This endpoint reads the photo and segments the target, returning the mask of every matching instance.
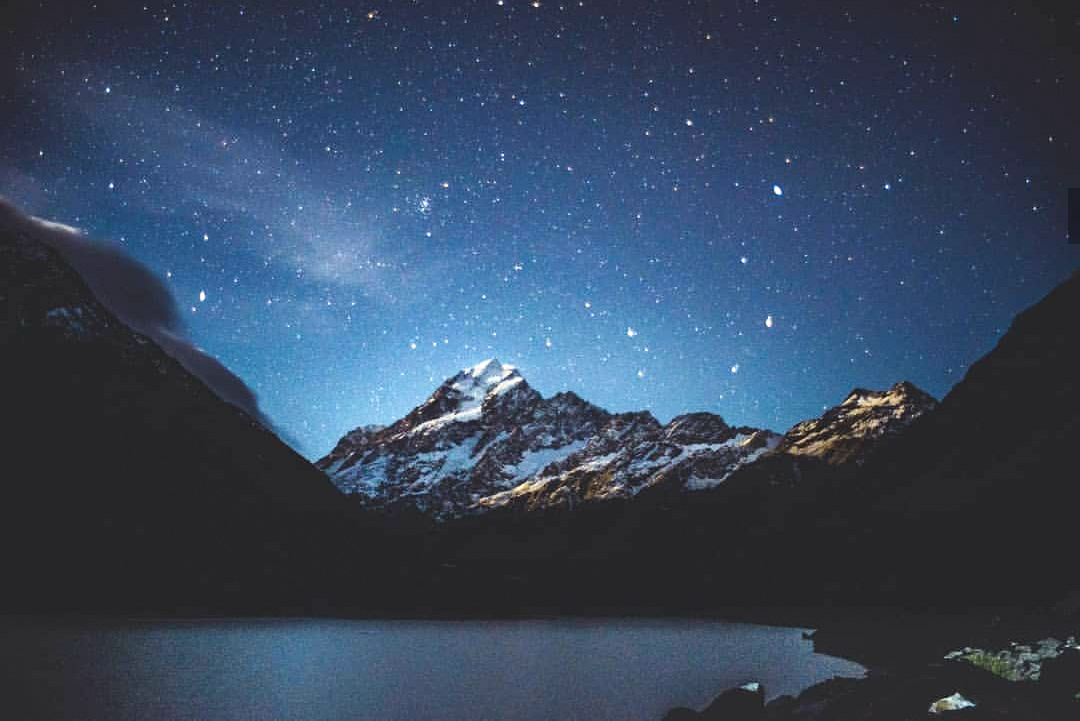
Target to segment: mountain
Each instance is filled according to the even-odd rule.
[[[916,419],[938,405],[935,399],[909,382],[903,380],[885,391],[872,391],[856,387],[839,405],[829,410],[820,417],[798,423],[786,433],[777,445],[777,451],[791,455],[816,458],[833,465],[851,462],[862,464],[884,438],[899,434]]]
[[[388,510],[407,508],[441,520],[497,510],[530,511],[579,507],[583,502],[635,498],[644,491],[649,495],[706,491],[759,462],[773,469],[787,463],[787,475],[801,474],[816,463],[836,467],[860,465],[886,439],[894,437],[937,402],[912,384],[904,381],[885,391],[854,390],[837,406],[818,418],[802,422],[781,436],[769,430],[730,426],[718,415],[703,412],[680,415],[664,426],[647,412],[611,414],[566,391],[546,400],[528,385],[517,369],[491,358],[449,378],[425,402],[391,426],[364,426],[345,435],[331,452],[316,463],[342,491],[358,496],[367,507]]]
[[[716,484],[775,444],[779,437],[770,431],[730,427],[719,417],[705,412],[680,416],[663,426],[648,412],[611,414],[566,391],[546,400],[528,384],[515,367],[490,359],[448,378],[425,402],[391,426],[359,428],[344,436],[330,454],[316,462],[342,491],[363,497],[369,507],[387,509],[406,505],[442,519],[499,508],[531,509],[573,507],[585,501],[632,497],[645,488],[662,484],[697,490]]]
[[[249,613],[309,608],[313,598],[328,597],[337,541],[360,536],[348,526],[341,495],[320,473],[245,411],[221,398],[146,335],[133,331],[102,303],[80,275],[46,242],[48,226],[5,209],[0,216],[0,408],[4,421],[3,502],[0,506],[0,555],[5,571],[5,590],[0,606],[4,611],[223,612],[231,608]]]

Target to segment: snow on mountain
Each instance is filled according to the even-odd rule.
[[[611,425],[625,425],[621,432],[606,428],[602,439],[593,439],[580,450],[547,467],[533,477],[513,488],[480,500],[477,505],[488,509],[509,506],[531,509],[563,505],[571,507],[582,501],[632,497],[647,487],[669,485],[692,491],[710,488],[721,483],[737,469],[757,459],[762,453],[775,447],[780,435],[766,430],[727,428],[706,442],[678,444],[665,439],[672,424],[662,427],[648,414],[625,414],[633,416],[648,416],[628,419]]]
[[[493,358],[462,371],[449,381],[449,386],[443,397],[449,403],[438,406],[446,411],[443,414],[425,421],[413,429],[413,432],[429,432],[445,424],[475,420],[480,417],[484,402],[489,396],[496,397],[508,391],[524,380],[513,366],[505,365]]]
[[[935,399],[909,382],[903,381],[884,391],[872,391],[856,387],[838,406],[833,407],[820,417],[798,423],[783,436],[777,447],[779,451],[798,456],[813,456],[834,465],[850,461],[861,463],[878,440],[886,436],[899,432],[917,418],[935,407],[937,403]]]
[[[686,414],[663,426],[648,412],[611,414],[566,391],[544,400],[513,367],[491,358],[451,377],[406,417],[387,427],[364,427],[348,433],[327,456],[317,462],[341,490],[362,495],[371,506],[388,508],[408,504],[439,519],[506,506],[529,508],[574,505],[582,501],[632,496],[648,486],[666,483],[697,490],[719,483],[738,467],[776,445],[779,436],[771,431],[730,427],[718,416],[706,413]]]

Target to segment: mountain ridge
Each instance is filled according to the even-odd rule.
[[[905,380],[884,391],[853,390],[843,401],[820,418],[804,421],[782,435],[767,429],[729,425],[721,416],[707,412],[685,413],[662,425],[649,411],[610,413],[565,390],[546,400],[532,388],[518,370],[491,357],[446,379],[425,401],[390,426],[358,428],[344,435],[329,454],[315,462],[344,493],[358,494],[369,507],[386,509],[405,505],[440,520],[502,508],[525,510],[577,506],[585,502],[633,497],[646,488],[697,491],[714,487],[748,464],[775,452],[822,460],[837,466],[850,460],[860,463],[882,437],[893,435],[936,404],[933,398]]]

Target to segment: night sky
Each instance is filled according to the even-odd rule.
[[[1066,242],[1066,188],[1080,185],[1080,67],[1070,18],[1029,3],[838,3],[730,2],[376,1],[361,3],[78,2],[6,3],[0,28],[0,193],[26,212],[77,227],[93,238],[113,240],[165,281],[182,309],[188,337],[247,381],[278,428],[303,454],[316,459],[358,424],[392,422],[423,400],[443,379],[490,356],[515,365],[544,396],[568,389],[611,411],[650,410],[663,422],[685,411],[716,411],[729,422],[782,430],[839,402],[852,387],[883,388],[905,378],[941,398],[997,340],[1014,316],[1080,267],[1080,246]]]

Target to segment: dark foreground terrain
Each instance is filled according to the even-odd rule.
[[[813,686],[796,697],[782,696],[765,703],[766,689],[752,685],[722,691],[705,709],[672,708],[663,721],[906,721],[935,718],[980,720],[1065,721],[1080,718],[1080,650],[1075,632],[1080,624],[1061,609],[1057,613],[1015,616],[990,612],[961,615],[915,615],[898,612],[848,612],[818,617],[821,627],[813,636],[816,651],[855,660],[868,668],[863,679],[833,679]]]

